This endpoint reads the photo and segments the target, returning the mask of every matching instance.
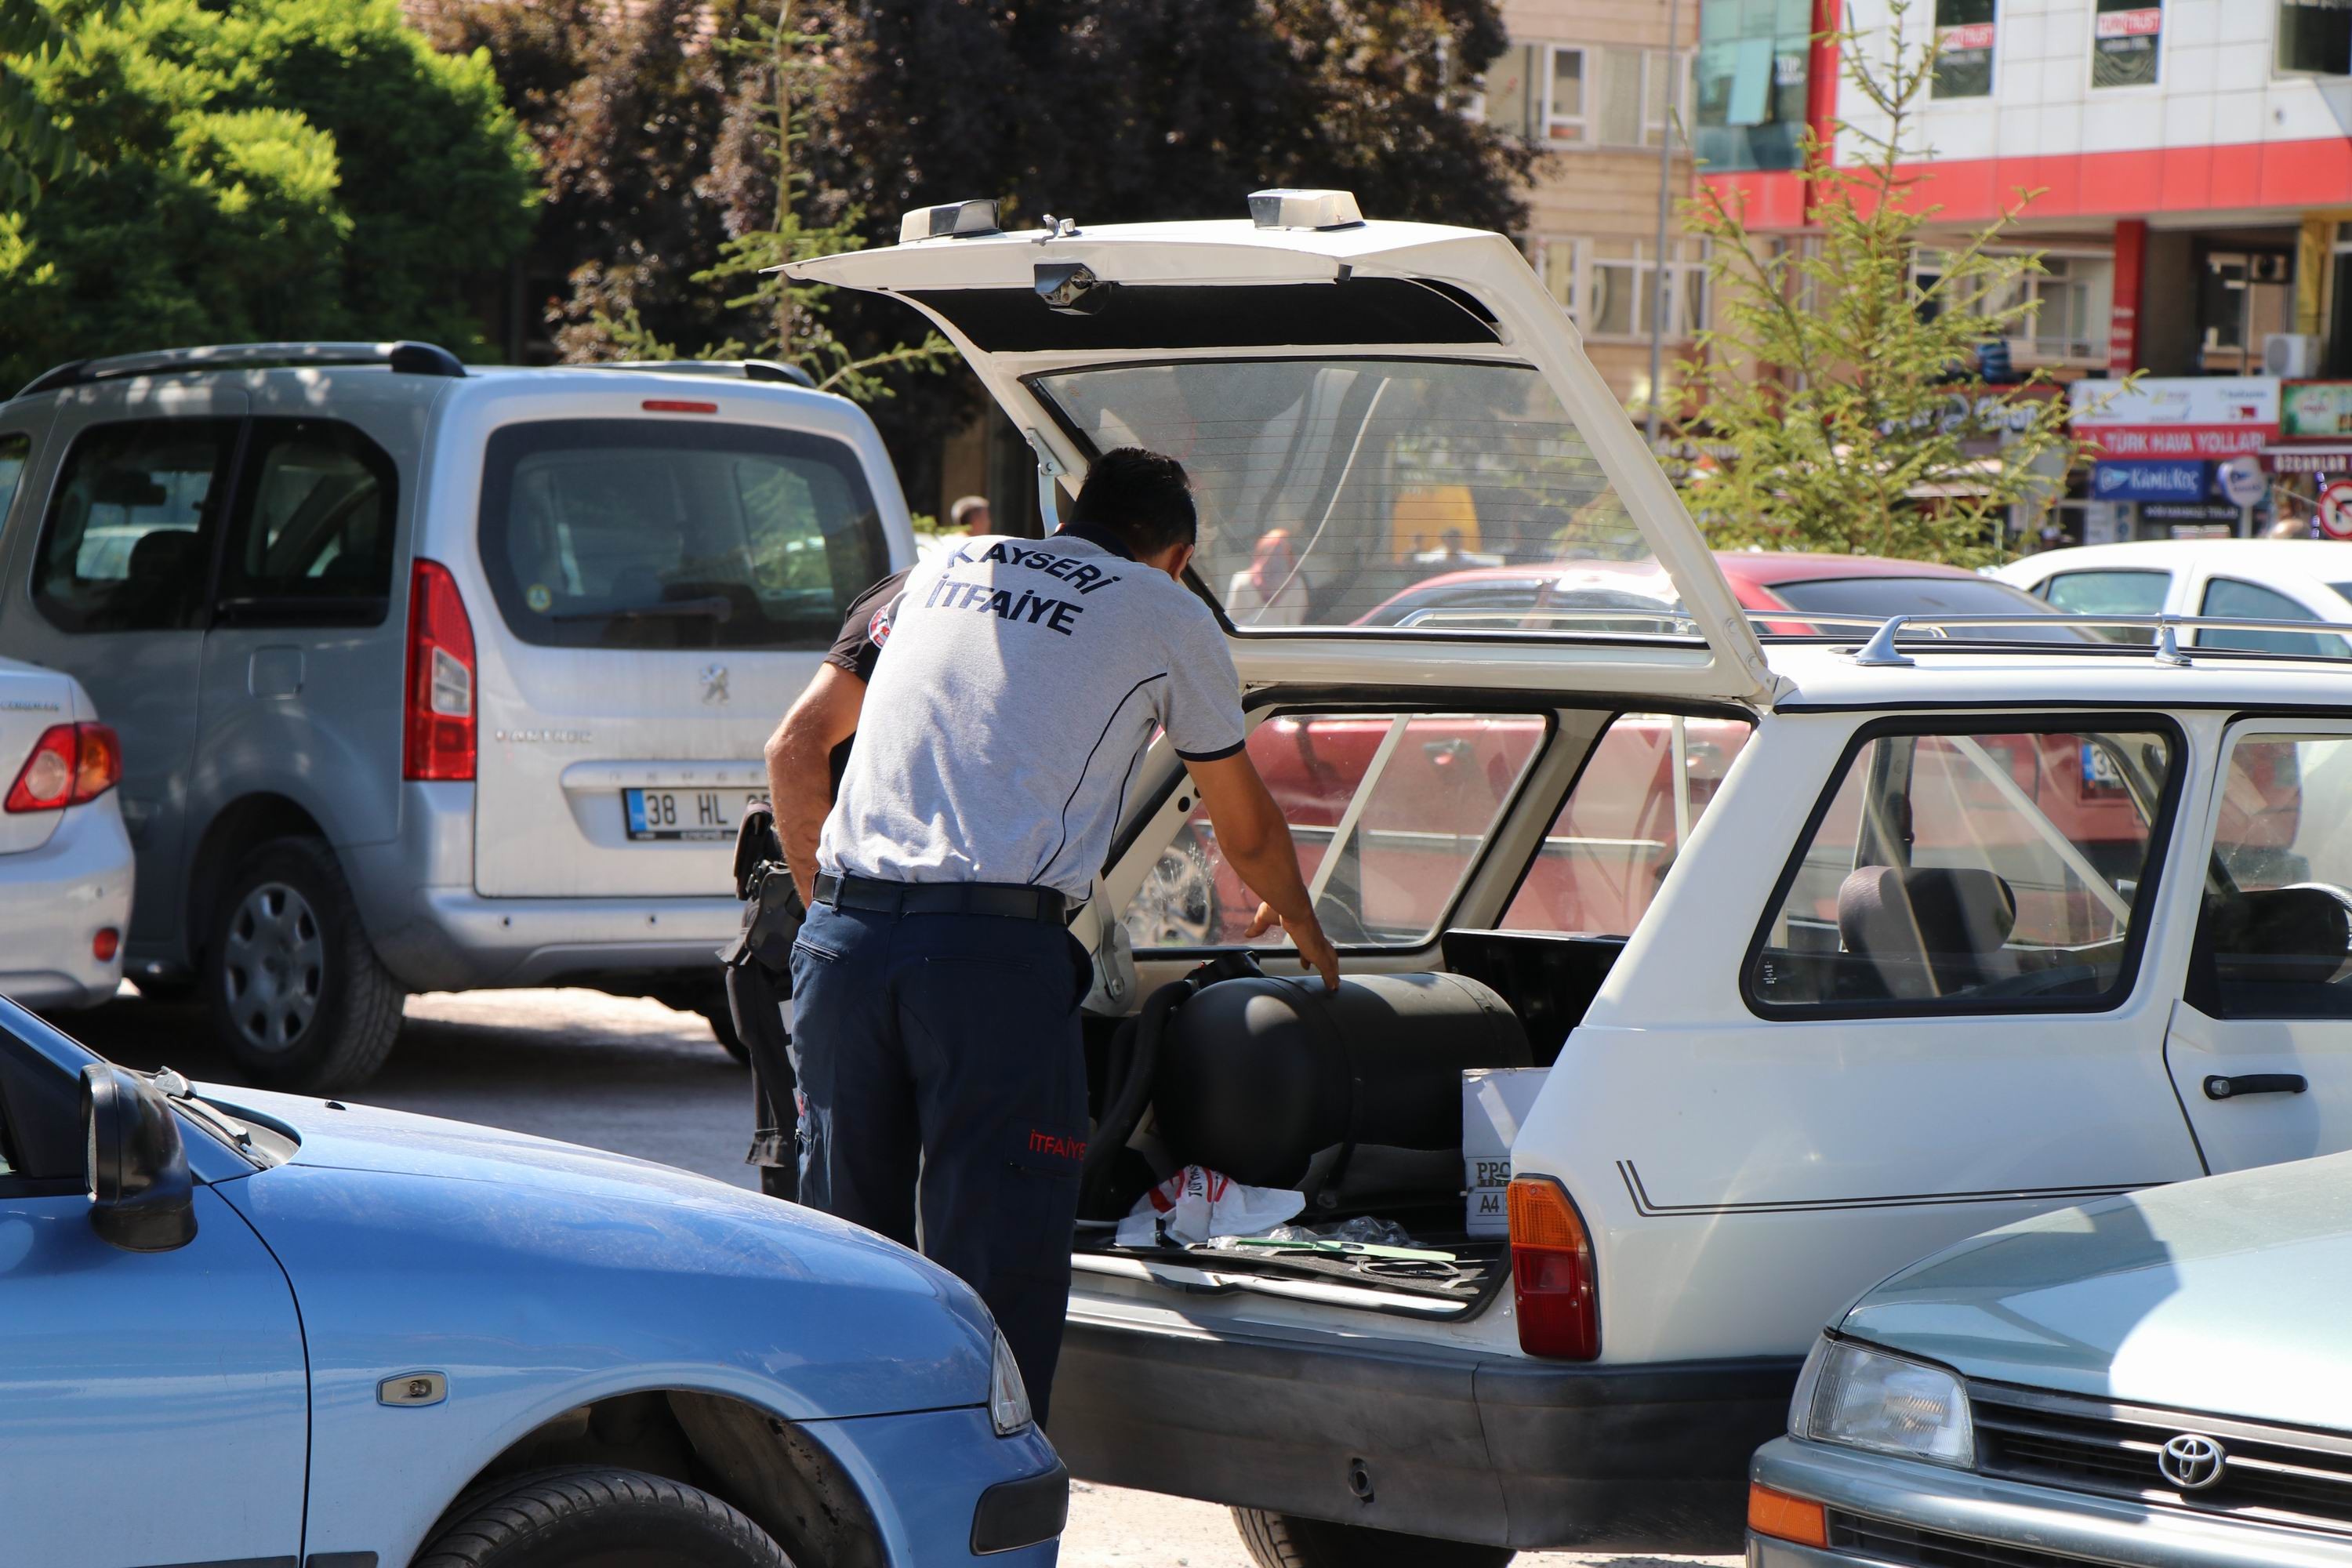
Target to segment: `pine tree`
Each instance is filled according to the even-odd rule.
[[[1935,71],[1935,49],[1905,39],[1908,0],[1893,0],[1885,36],[1840,35],[1840,58],[1867,114],[1837,129],[1859,157],[1842,166],[1809,133],[1802,165],[1813,232],[1777,242],[1749,230],[1736,198],[1709,190],[1685,208],[1685,231],[1707,238],[1716,324],[1698,335],[1696,360],[1682,366],[1698,416],[1692,432],[1706,456],[1685,470],[1684,497],[1716,545],[1864,553],[1980,565],[2002,553],[2008,510],[2045,510],[2086,448],[2066,430],[2067,403],[2042,372],[2011,385],[1983,385],[1977,373],[1981,353],[2033,313],[2025,284],[2043,271],[2039,255],[2002,249],[2009,229],[2038,193],[2018,190],[1991,222],[1958,237],[1939,233],[1939,205],[1922,197],[1916,119]]]

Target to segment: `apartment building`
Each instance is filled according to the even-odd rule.
[[[1911,45],[1940,48],[1939,68],[1913,136],[1918,195],[1956,223],[1980,224],[2026,194],[2018,242],[2049,257],[2034,322],[2020,328],[2013,358],[2064,375],[2140,369],[2160,376],[2352,374],[2346,270],[2352,250],[2352,0],[1917,0],[1904,20]],[[1762,224],[1795,230],[1805,221],[1797,140],[1805,124],[1878,126],[1840,72],[1836,47],[1816,37],[1837,15],[1836,0],[1707,0],[1697,49],[1694,138],[1709,183],[1738,194]],[[1891,19],[1886,0],[1852,0],[1851,22],[1864,40],[1885,37]]]
[[[1483,111],[1490,122],[1547,150],[1529,196],[1530,222],[1524,241],[1530,258],[1582,332],[1593,361],[1628,407],[1647,408],[1654,290],[1663,289],[1665,309],[1662,359],[1669,388],[1675,362],[1692,353],[1692,337],[1706,320],[1706,281],[1700,242],[1679,237],[1678,208],[1696,192],[1696,169],[1685,142],[1691,116],[1690,58],[1699,37],[1701,0],[1504,0],[1503,15],[1513,47],[1486,72]],[[1669,238],[1662,259],[1657,237],[1662,179],[1669,209]],[[1675,144],[1671,162],[1662,167],[1662,151],[1671,133]]]

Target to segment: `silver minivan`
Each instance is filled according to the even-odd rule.
[[[145,993],[201,993],[226,1045],[254,1081],[314,1090],[357,1084],[386,1058],[407,991],[565,984],[650,996],[704,1014],[731,1047],[713,952],[738,926],[729,868],[735,826],[747,802],[765,795],[761,745],[866,584],[913,559],[907,509],[879,437],[862,410],[769,365],[478,370],[428,344],[279,343],[163,352],[59,366],[1,405],[0,652],[76,676],[122,737],[121,803],[140,863],[126,971]]]

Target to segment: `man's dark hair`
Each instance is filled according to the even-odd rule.
[[[1071,511],[1068,522],[1105,529],[1116,534],[1139,555],[1152,554],[1174,545],[1196,542],[1197,516],[1186,471],[1175,458],[1138,447],[1120,447],[1103,454],[1093,462]]]

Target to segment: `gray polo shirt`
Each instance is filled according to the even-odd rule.
[[[1222,630],[1203,601],[1162,572],[1137,563],[1111,534],[1067,531],[1043,541],[977,537],[917,568],[878,625],[884,647],[863,701],[856,742],[818,848],[823,869],[891,881],[1035,884],[1087,899],[1154,730],[1164,728],[1180,756],[1205,761],[1239,752],[1245,738],[1236,673]]]

